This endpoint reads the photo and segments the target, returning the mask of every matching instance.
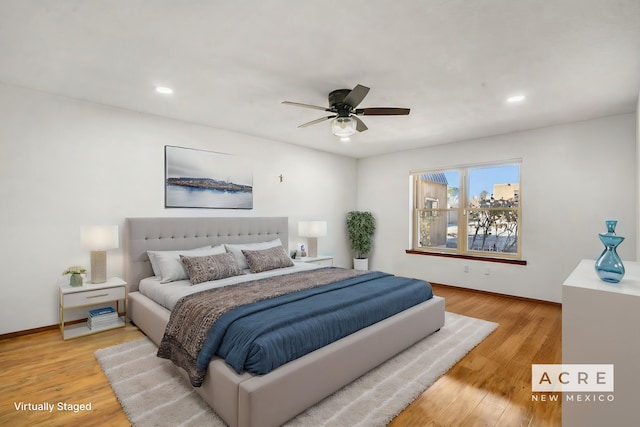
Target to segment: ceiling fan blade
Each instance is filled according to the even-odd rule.
[[[300,103],[287,101],[283,101],[282,104],[290,105],[295,106],[301,107],[308,108],[325,111],[332,111],[331,109],[324,107],[317,106],[313,105]]]
[[[332,115],[334,116],[329,116],[320,118],[303,124],[298,126],[298,128],[308,127],[309,126],[337,117],[336,115]]]
[[[411,112],[409,108],[404,108],[382,107],[374,107],[371,108],[356,109],[355,114],[360,115],[407,115]]]
[[[359,132],[362,132],[367,130],[368,128],[361,119],[354,115],[352,115],[351,118],[355,120],[357,124],[356,130]]]
[[[350,106],[351,108],[355,108],[358,104],[359,105],[369,92],[370,88],[359,84],[344,98],[343,103]]]

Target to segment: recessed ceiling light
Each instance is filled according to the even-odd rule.
[[[173,89],[163,86],[156,86],[156,89],[155,87],[156,92],[163,94],[171,94],[173,93]]]
[[[515,95],[508,98],[507,97],[507,102],[512,103],[516,103],[521,102],[526,98],[525,95]]]

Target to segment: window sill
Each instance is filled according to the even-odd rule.
[[[527,265],[527,261],[519,259],[479,256],[467,255],[451,253],[419,251],[417,250],[408,249],[404,251],[408,254],[412,254],[430,256],[445,257],[478,261],[482,261],[489,262],[510,264],[521,265]]]

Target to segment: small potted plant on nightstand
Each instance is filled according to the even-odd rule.
[[[82,274],[86,274],[86,269],[80,266],[73,266],[66,269],[62,274],[64,275],[71,274],[70,281],[69,285],[74,287],[83,285],[83,279]]]
[[[350,241],[351,247],[355,254],[354,263],[354,269],[361,270],[368,270],[368,259],[367,257],[371,250],[373,242],[373,237],[375,230],[375,218],[371,212],[361,211],[352,211],[347,214],[347,223],[348,237]]]

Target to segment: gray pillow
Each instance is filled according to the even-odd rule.
[[[247,261],[249,267],[252,273],[256,273],[269,270],[293,266],[294,264],[282,246],[279,246],[261,250],[242,250],[242,252]]]
[[[229,277],[241,275],[242,271],[232,254],[226,253],[192,257],[180,255],[181,260],[192,284],[197,284],[209,281],[221,279]]]

